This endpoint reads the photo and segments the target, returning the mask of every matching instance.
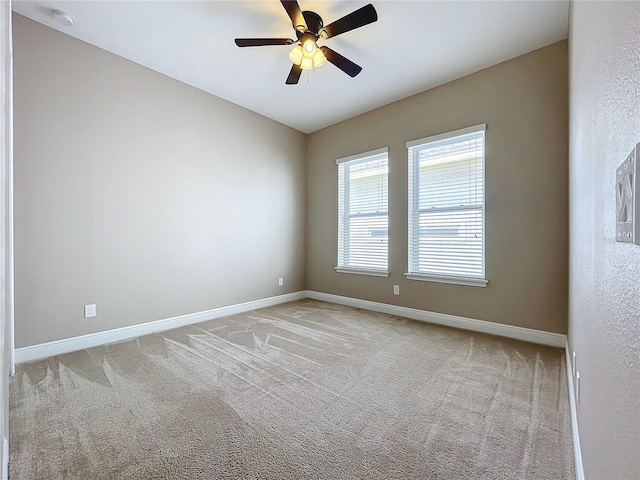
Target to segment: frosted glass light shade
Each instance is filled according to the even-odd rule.
[[[314,67],[312,58],[303,57],[301,61],[300,66],[302,69],[307,70],[313,69],[313,67]]]
[[[318,67],[324,64],[327,60],[322,50],[317,48],[316,52],[313,57],[313,61],[314,67]]]
[[[303,55],[308,58],[313,58],[314,55],[318,49],[316,44],[314,40],[308,39],[309,40],[305,40],[302,46],[303,50]]]
[[[293,64],[300,65],[301,62],[303,58],[303,50],[301,46],[297,44],[292,50],[289,54],[289,58],[292,62]]]

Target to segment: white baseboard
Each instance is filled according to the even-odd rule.
[[[574,455],[575,475],[576,480],[585,480],[582,459],[578,428],[576,402],[576,395],[575,395],[573,371],[571,362],[572,356],[570,355],[568,341],[565,345],[565,351],[567,375],[567,381],[569,400]]]
[[[22,363],[102,345],[197,323],[224,316],[232,315],[302,299],[306,297],[305,291],[291,293],[204,311],[121,328],[74,337],[15,349],[15,363]]]
[[[8,477],[9,469],[9,443],[7,438],[3,436],[2,455],[2,480],[8,480],[9,476]]]
[[[566,343],[566,335],[547,332],[427,311],[358,299],[312,291],[301,291],[209,310],[101,332],[15,349],[15,363],[22,363],[120,341],[201,322],[223,316],[231,315],[306,298],[304,297],[395,315],[432,323],[527,341],[557,347],[564,347]]]
[[[319,300],[400,316],[426,322],[505,337],[561,348],[565,347],[567,339],[566,335],[485,321],[445,314],[387,304],[307,290],[307,297]]]

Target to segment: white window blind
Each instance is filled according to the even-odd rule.
[[[382,149],[357,155],[338,160],[338,265],[336,270],[358,273],[386,274],[388,266],[388,149]]]
[[[477,285],[485,285],[484,224],[484,176],[485,124],[407,143],[409,170],[409,267],[407,278],[452,280],[452,283],[474,284],[473,279],[481,280]],[[457,282],[455,279],[471,279],[471,283]]]

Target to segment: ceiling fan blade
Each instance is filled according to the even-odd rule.
[[[235,42],[238,47],[268,46],[269,45],[290,45],[294,43],[293,39],[281,38],[236,38]]]
[[[320,47],[324,54],[327,60],[333,64],[347,74],[353,78],[361,72],[362,68],[358,65],[328,47],[324,46]]]
[[[337,20],[321,29],[321,36],[324,38],[330,38],[374,22],[378,20],[377,12],[371,3],[361,8]]]
[[[286,81],[286,84],[291,85],[297,84],[301,75],[302,70],[300,66],[294,64],[292,67],[288,77]]]
[[[307,25],[301,10],[296,0],[281,0],[281,2],[292,22],[293,27],[297,32],[299,26],[303,27],[302,32],[307,31]]]

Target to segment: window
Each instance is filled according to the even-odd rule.
[[[485,124],[418,140],[407,143],[409,171],[409,269],[406,278],[478,286],[486,286],[485,273],[485,252],[484,158]]]
[[[338,265],[335,270],[342,273],[358,273],[388,277],[388,148],[381,149],[337,160],[338,168]]]

